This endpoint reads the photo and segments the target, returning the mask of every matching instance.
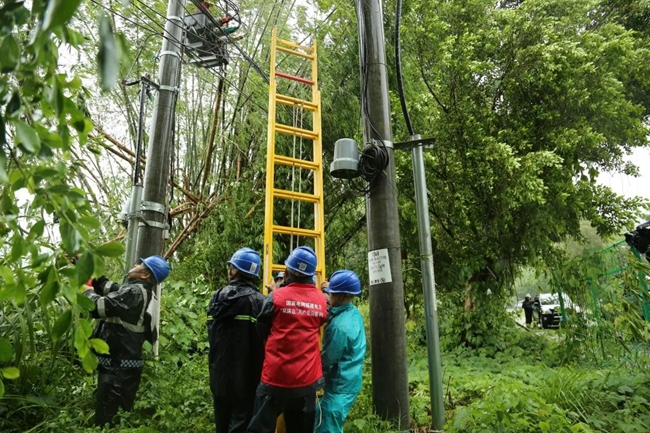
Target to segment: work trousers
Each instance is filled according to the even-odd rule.
[[[316,393],[314,392],[302,397],[284,397],[272,395],[261,392],[259,387],[255,397],[255,407],[253,417],[248,427],[248,433],[274,433],[276,428],[277,419],[280,414],[284,414],[286,433],[313,433],[314,428],[315,412]]]
[[[134,403],[135,397],[141,381],[142,368],[128,368],[113,366],[109,367],[100,365],[98,367],[98,380],[96,398],[96,406],[95,421],[96,425],[101,426],[112,422],[120,407],[126,411],[131,411]]]
[[[245,433],[253,414],[254,396],[252,393],[250,397],[235,397],[213,396],[214,400],[214,409],[216,429],[216,433]]]
[[[532,323],[533,317],[533,310],[531,309],[526,308],[524,309],[525,317],[525,321],[526,325],[530,325]]]
[[[325,392],[324,396],[319,399],[316,411],[315,424],[315,433],[343,433],[343,426],[349,412],[352,407],[357,396],[357,393],[341,393]]]

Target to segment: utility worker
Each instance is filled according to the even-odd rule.
[[[270,284],[266,285],[267,293],[271,292],[277,288],[283,285],[284,281],[284,272],[280,271],[273,280]]]
[[[127,411],[131,411],[140,382],[144,364],[142,353],[142,347],[146,338],[152,341],[151,332],[151,316],[146,312],[154,293],[155,286],[163,281],[169,274],[169,265],[163,257],[156,255],[143,259],[128,272],[122,285],[110,281],[104,276],[92,280],[92,289],[88,288],[84,294],[96,304],[90,315],[99,319],[92,336],[103,340],[109,345],[110,355],[98,355],[98,378],[95,423],[100,426],[111,423],[120,406]]]
[[[312,282],[317,263],[316,255],[310,247],[300,246],[293,250],[285,262],[286,267],[284,285],[277,288],[267,296],[257,321],[257,328],[262,338],[266,339],[264,364],[261,381],[256,391],[254,415],[248,428],[249,433],[275,433],[277,417],[283,413],[287,433],[313,432],[316,396],[316,390],[323,387],[322,370],[319,343],[319,329],[326,322],[327,308],[325,296]]]
[[[352,302],[353,298],[361,294],[361,287],[359,277],[351,270],[339,270],[332,275],[325,291],[329,293],[331,306],[328,313],[328,321],[323,338],[322,356],[323,374],[325,381],[325,394],[319,401],[319,409],[316,418],[316,433],[342,433],[344,422],[362,386],[362,373],[366,347],[365,331],[362,316]]]
[[[243,248],[236,251],[229,261],[229,284],[213,294],[208,311],[209,364],[210,386],[214,399],[214,408],[216,428],[216,433],[230,433],[245,432],[252,416],[255,392],[260,379],[264,354],[263,340],[258,336],[255,326],[256,317],[260,312],[265,298],[256,287],[261,262],[259,254],[250,248]]]
[[[522,303],[522,307],[524,311],[525,315],[525,322],[526,326],[530,326],[532,322],[533,318],[533,302],[531,299],[531,295],[527,294],[525,297],[524,301]]]

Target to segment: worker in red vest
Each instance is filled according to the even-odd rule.
[[[257,319],[257,328],[262,338],[266,339],[265,354],[261,380],[256,392],[254,414],[248,428],[248,433],[275,433],[277,417],[283,413],[287,433],[301,433],[314,431],[316,391],[324,385],[319,343],[319,330],[327,318],[327,304],[325,296],[312,282],[317,263],[316,255],[310,247],[300,246],[292,251],[285,262],[286,268],[284,284],[269,294]]]

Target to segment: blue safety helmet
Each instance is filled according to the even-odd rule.
[[[340,270],[333,273],[330,278],[328,287],[323,290],[328,293],[341,293],[353,295],[361,295],[361,286],[359,278],[356,273],[350,270]]]
[[[285,264],[287,268],[301,275],[310,277],[314,275],[316,267],[317,261],[316,255],[312,248],[305,246],[299,246],[292,251],[287,259],[286,258]]]
[[[154,277],[157,283],[161,283],[169,274],[170,270],[168,263],[164,258],[159,255],[154,255],[147,258],[141,258],[141,262],[150,270]]]
[[[238,250],[234,253],[228,263],[240,271],[250,276],[258,277],[261,264],[261,260],[259,254],[251,248],[246,247]]]

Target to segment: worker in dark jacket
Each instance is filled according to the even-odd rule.
[[[525,315],[525,322],[526,326],[530,326],[532,322],[533,314],[533,300],[532,302],[531,297],[528,293],[525,297],[524,301],[522,303],[522,307],[524,311]]]
[[[100,426],[111,422],[120,407],[127,411],[132,410],[134,399],[140,383],[143,365],[142,347],[147,335],[151,330],[151,320],[147,310],[154,293],[155,286],[163,281],[169,274],[168,262],[160,256],[156,255],[143,259],[128,272],[122,285],[108,280],[105,276],[92,280],[92,289],[86,290],[85,295],[95,303],[95,308],[90,314],[99,320],[91,338],[103,339],[108,345],[110,354],[98,356],[98,378],[95,423]]]
[[[242,248],[234,253],[229,262],[229,284],[214,293],[209,306],[207,323],[210,349],[209,354],[210,387],[213,394],[216,429],[216,433],[228,433],[245,432],[252,416],[255,393],[261,374],[264,352],[263,342],[255,328],[256,317],[260,313],[265,297],[257,291],[256,285],[261,263],[259,254],[250,248]]]
[[[248,429],[250,433],[275,433],[277,416],[283,413],[287,433],[313,432],[316,395],[316,390],[323,387],[322,368],[319,343],[319,329],[325,323],[327,316],[327,306],[325,296],[312,282],[317,264],[316,255],[310,247],[301,246],[293,250],[285,262],[286,268],[284,283],[267,296],[257,321],[257,328],[260,336],[266,340],[264,362],[261,381],[256,391],[254,415]]]

